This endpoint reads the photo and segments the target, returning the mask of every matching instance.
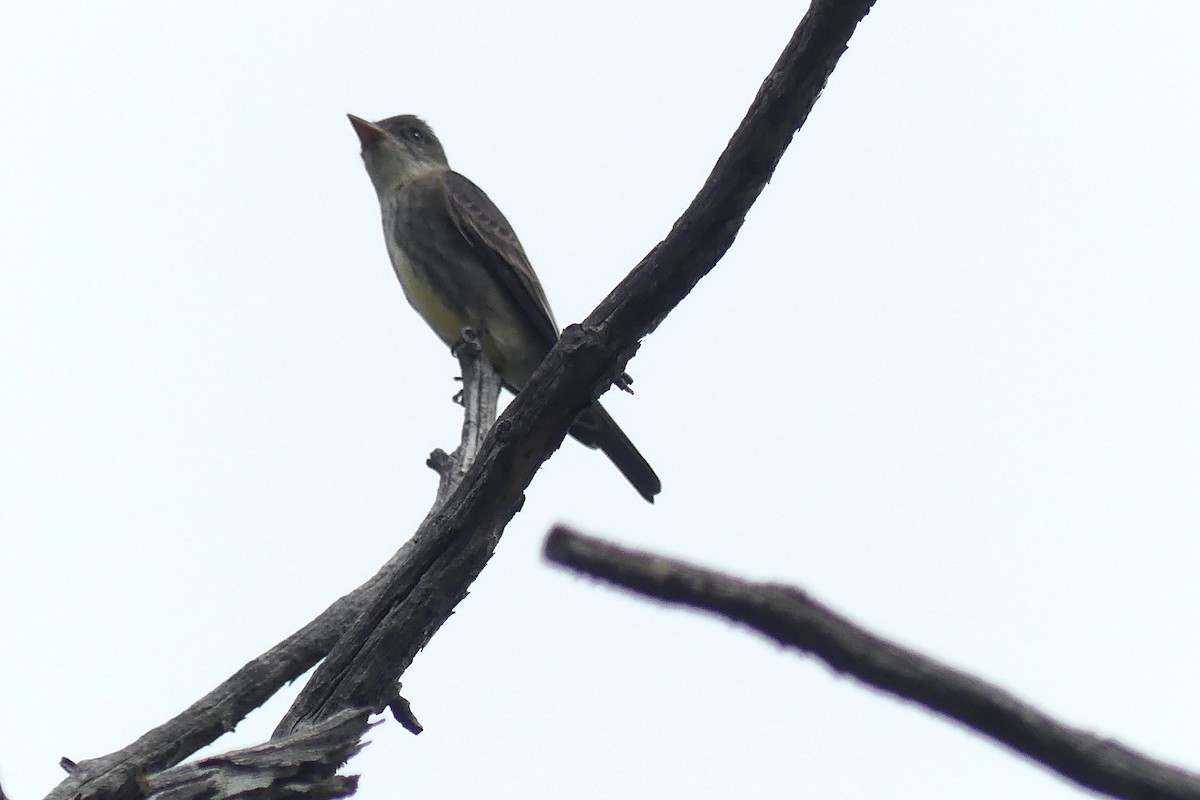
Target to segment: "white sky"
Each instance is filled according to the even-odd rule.
[[[364,797],[574,797],[1071,798],[1078,790],[992,744],[720,621],[650,605],[544,566],[538,548],[553,521],[756,578],[796,583],[868,627],[996,682],[1069,721],[1197,769],[1200,473],[1200,224],[1200,6],[1193,2],[878,2],[728,255],[632,361],[637,397],[609,397],[608,407],[664,478],[658,504],[645,505],[602,456],[569,442],[542,471],[483,579],[404,679],[425,733],[415,739],[389,720],[354,763]],[[372,573],[423,517],[436,486],[425,455],[456,442],[455,363],[405,303],[386,258],[374,199],[345,112],[376,118],[415,111],[435,125],[455,166],[485,188],[516,226],[563,324],[578,320],[660,239],[701,183],[803,11],[796,2],[547,4],[75,3],[6,5],[0,32],[0,265],[0,779],[13,800],[36,798],[60,780],[59,756],[81,759],[113,751],[181,709]],[[217,746],[224,750],[265,738],[294,689]]]

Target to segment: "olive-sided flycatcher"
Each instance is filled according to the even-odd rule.
[[[395,270],[408,301],[447,345],[454,346],[466,326],[480,332],[482,349],[508,389],[519,392],[557,340],[559,333],[543,290],[511,225],[486,194],[467,178],[451,170],[442,146],[429,126],[415,115],[401,115],[374,123],[348,115],[362,146],[362,157],[380,202],[385,242]],[[569,433],[588,447],[601,449],[647,501],[651,502],[662,486],[656,473],[597,401],[580,414]]]

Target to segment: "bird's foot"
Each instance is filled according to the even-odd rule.
[[[481,342],[484,331],[481,329],[477,329],[469,327],[465,327],[461,330],[459,339],[451,346],[451,352],[454,357],[458,357],[465,352],[473,352],[477,354],[481,352]],[[471,350],[464,350],[464,348],[471,348]]]

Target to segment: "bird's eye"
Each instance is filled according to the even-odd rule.
[[[417,143],[421,143],[425,141],[426,137],[423,131],[417,128],[410,128],[405,129],[404,134],[409,140]]]

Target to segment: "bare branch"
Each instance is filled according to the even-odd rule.
[[[640,337],[650,331],[720,259],[735,237],[751,204],[762,190],[796,130],[806,118],[853,31],[874,0],[816,0],[759,91],[747,115],[702,190],[668,235],[581,325],[571,325],[490,433],[478,458],[445,506],[424,522],[415,535],[411,565],[392,574],[376,600],[359,618],[341,646],[325,660],[275,732],[278,737],[346,707],[384,708],[391,700],[394,682],[463,597],[493,551],[501,532],[523,501],[523,493],[538,468],[561,443],[577,414],[621,376]]]
[[[294,736],[178,766],[150,777],[148,797],[152,800],[208,800],[215,798],[246,800],[289,800],[296,798],[315,800],[343,797],[353,793],[357,785],[357,776],[338,776],[336,771],[366,744],[360,739],[369,727],[366,711],[347,710],[322,724]]]
[[[270,698],[280,687],[304,673],[326,653],[361,609],[387,569],[387,565],[357,589],[336,601],[318,617],[264,654],[243,666],[235,674],[174,718],[144,734],[125,748],[103,757],[83,761],[73,767],[71,774],[47,795],[47,800],[71,800],[78,797],[105,797],[122,796],[122,787],[128,786],[135,773],[151,773],[177,763],[232,729],[244,716]],[[404,552],[403,548],[392,560],[399,559]]]
[[[435,504],[408,545],[406,558],[391,561],[386,583],[333,648],[275,729],[274,738],[286,736],[349,708],[367,708],[375,712],[391,706],[395,716],[410,732],[419,733],[421,729],[407,701],[398,695],[398,678],[447,618],[491,556],[503,530],[499,525],[456,537],[439,525],[443,507],[459,488],[495,419],[501,382],[498,375],[483,355],[476,333],[466,329],[454,350],[462,369],[464,417],[461,444],[452,456],[433,455],[441,478]]]
[[[392,713],[394,719],[409,732],[415,735],[420,734],[424,729],[412,710],[411,705],[405,698],[398,694],[389,704],[388,708]]]
[[[175,764],[232,728],[251,711],[322,658],[372,598],[382,593],[392,605],[385,611],[377,607],[362,623],[380,629],[363,649],[360,677],[346,682],[341,694],[318,699],[313,693],[291,720],[310,724],[347,707],[381,708],[396,697],[394,681],[467,591],[461,576],[477,573],[489,556],[499,532],[521,505],[522,493],[541,463],[559,446],[576,414],[620,376],[641,337],[651,331],[728,249],[753,201],[761,191],[796,129],[803,123],[859,21],[873,5],[873,0],[815,0],[766,81],[700,194],[666,237],[581,325],[570,326],[536,374],[492,430],[458,490],[373,578],[329,607],[320,617],[245,667],[185,711],[116,753],[85,761],[48,795],[48,800],[74,800],[119,791],[131,766],[148,774]],[[345,663],[327,664],[321,667],[344,675]],[[393,678],[380,680],[390,669]]]
[[[180,714],[147,733],[127,747],[101,758],[69,763],[69,775],[47,796],[47,800],[69,800],[81,796],[124,797],[135,790],[135,776],[153,773],[177,763],[232,729],[243,717],[275,694],[283,685],[304,673],[329,652],[378,589],[387,575],[409,562],[414,542],[408,542],[369,580],[334,603],[313,621],[247,665]],[[489,377],[482,376],[477,351],[466,348],[462,353],[463,374],[471,376],[472,395],[464,416],[464,436],[477,440],[480,427],[484,430],[494,417],[498,391],[498,381],[488,368]],[[447,460],[438,493],[448,492],[462,480],[461,451],[456,451],[454,458],[441,454]],[[407,728],[420,728],[409,709]]]
[[[815,655],[835,670],[957,721],[1044,765],[1084,787],[1116,797],[1143,800],[1151,799],[1200,800],[1200,776],[1148,757],[1117,742],[1063,724],[1002,689],[866,631],[795,588],[777,584],[750,583],[725,574],[644,552],[627,549],[556,526],[547,537],[544,554],[550,561],[656,599],[710,611],[749,626],[784,644]]]
[[[695,198],[667,235],[583,322],[584,329],[595,330],[607,349],[631,347],[643,336],[653,331],[704,275],[710,271],[731,246],[751,206],[766,185],[796,131],[803,125],[857,26],[874,4],[873,0],[815,0],[774,66],[762,83],[753,103]]]
[[[452,350],[460,363],[463,389],[459,396],[464,409],[464,417],[459,446],[450,457],[439,451],[431,456],[430,463],[441,477],[433,506],[428,514],[433,515],[445,504],[451,494],[459,485],[481,448],[484,438],[496,418],[501,381],[495,371],[483,356],[479,332],[467,328],[462,331],[460,340]]]

